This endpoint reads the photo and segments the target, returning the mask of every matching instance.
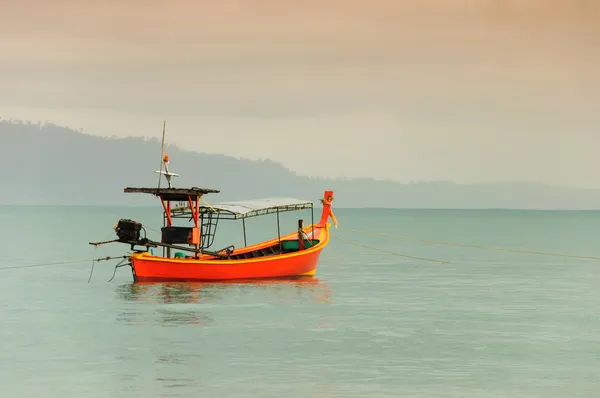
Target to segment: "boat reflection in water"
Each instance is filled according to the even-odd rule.
[[[157,323],[165,326],[190,325],[204,325],[209,323],[213,320],[204,311],[209,305],[211,312],[218,311],[218,306],[257,304],[261,305],[316,304],[328,304],[332,302],[331,291],[328,284],[314,277],[265,280],[218,282],[135,282],[119,286],[117,292],[120,298],[129,302],[140,302],[157,305],[148,307],[130,307],[122,313],[121,320],[131,324],[140,324]],[[161,307],[165,304],[176,306],[170,307]],[[178,304],[187,305],[181,308]],[[156,319],[157,314],[161,316]]]
[[[256,293],[262,293],[265,303],[284,304],[292,304],[305,303],[324,304],[331,303],[331,291],[328,284],[314,277],[299,278],[264,280],[245,280],[226,282],[136,282],[120,286],[118,290],[119,296],[125,301],[140,301],[169,304],[183,303],[188,304],[197,303],[206,304],[227,299],[236,299],[245,293],[252,292],[256,297]]]

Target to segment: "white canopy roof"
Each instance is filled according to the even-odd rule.
[[[227,213],[235,219],[245,218],[279,212],[294,211],[313,208],[313,202],[309,201],[292,198],[267,198],[262,199],[239,201],[233,201],[215,204],[201,206],[203,211],[213,211],[213,209],[221,213]]]

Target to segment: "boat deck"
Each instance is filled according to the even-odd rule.
[[[265,257],[282,254],[298,251],[299,249],[298,243],[299,244],[298,240],[281,240],[281,245],[278,243],[270,246],[258,248],[256,250],[243,252],[236,254],[232,254],[230,257],[231,260],[248,259],[260,257]],[[314,239],[311,241],[305,239],[305,247],[311,247],[319,243],[319,240]]]

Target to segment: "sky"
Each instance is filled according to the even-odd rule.
[[[278,0],[165,1],[151,0],[55,1],[0,0],[0,118],[47,121],[104,136],[161,136],[163,119],[167,121],[167,141],[193,150],[255,159],[271,158],[300,174],[327,177],[368,177],[401,181],[449,180],[461,183],[512,181],[533,181],[565,186],[600,188],[600,119],[595,111],[600,98],[600,2],[596,0],[319,0],[290,1]]]

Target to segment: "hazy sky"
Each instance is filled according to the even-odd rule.
[[[0,117],[49,121],[101,135],[161,136],[162,120],[167,119],[168,140],[195,150],[277,160],[303,175],[391,178],[397,180],[453,180],[459,182],[536,181],[573,186],[600,187],[600,111],[600,2],[596,0],[363,0],[301,0],[191,1],[123,0],[54,1],[0,0]]]

